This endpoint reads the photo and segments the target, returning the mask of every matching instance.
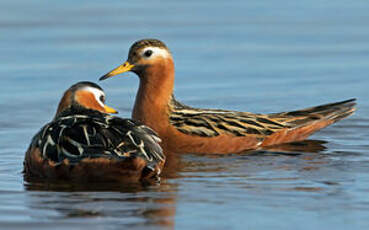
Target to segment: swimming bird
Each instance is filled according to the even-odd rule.
[[[26,178],[38,178],[50,180],[62,179],[67,181],[104,182],[128,182],[153,179],[157,180],[164,164],[165,158],[159,145],[160,139],[153,130],[137,121],[112,116],[107,113],[118,113],[114,109],[105,105],[105,93],[97,84],[90,82],[79,82],[66,90],[60,102],[54,119],[43,127],[33,138],[29,148],[25,155],[24,166],[24,173]]]
[[[177,101],[173,94],[175,71],[173,58],[168,48],[162,41],[155,39],[145,39],[135,42],[130,48],[127,61],[100,78],[102,80],[129,71],[133,72],[138,75],[140,82],[132,114],[133,119],[138,120],[151,127],[157,132],[163,141],[162,146],[165,151],[179,153],[235,153],[250,149],[257,149],[267,146],[303,140],[313,133],[352,114],[355,110],[355,99],[313,107],[296,111],[266,114],[256,114],[248,112],[243,112],[215,109],[203,109],[193,108]]]

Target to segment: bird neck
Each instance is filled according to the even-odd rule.
[[[62,112],[67,109],[71,106],[73,99],[72,101],[73,93],[69,90],[65,92],[62,98],[59,103],[56,114],[55,113],[54,119],[56,119],[59,115]]]
[[[158,123],[165,125],[164,121],[168,121],[169,111],[168,105],[170,101],[174,86],[174,64],[172,59],[167,59],[157,64],[152,66],[148,66],[145,71],[140,74],[140,83],[132,115],[133,119],[138,120],[142,122],[147,125],[154,127],[158,125]]]

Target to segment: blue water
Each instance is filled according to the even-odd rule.
[[[367,229],[369,225],[369,117],[368,89],[369,85],[369,1],[325,1],[321,0],[287,1],[154,1],[65,1],[3,0],[0,9],[0,73],[1,79],[0,104],[0,229],[124,229],[273,229]],[[285,111],[357,97],[359,109],[355,115],[317,133],[301,146],[286,146],[268,151],[226,156],[186,155],[173,158],[164,173],[161,184],[147,187],[114,185],[105,187],[93,185],[87,188],[68,185],[28,184],[22,178],[22,160],[31,138],[39,128],[53,117],[57,103],[65,89],[79,80],[96,81],[100,76],[125,61],[129,47],[136,40],[152,36],[164,41],[172,51],[176,66],[176,97],[183,102],[196,107],[231,109],[264,113]],[[106,91],[108,104],[119,109],[121,116],[129,118],[139,80],[132,74],[99,83]]]

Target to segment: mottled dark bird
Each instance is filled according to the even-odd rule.
[[[62,179],[70,181],[99,181],[108,182],[117,181],[121,182],[128,181],[135,181],[149,179],[157,179],[164,164],[165,158],[159,144],[160,139],[156,133],[148,127],[137,121],[112,116],[107,113],[116,113],[115,110],[105,105],[105,95],[102,89],[94,83],[88,82],[79,82],[68,89],[64,94],[60,102],[54,119],[43,127],[33,138],[29,148],[25,155],[24,170],[26,178],[39,178],[51,180],[56,179]]]

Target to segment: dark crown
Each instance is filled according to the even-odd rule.
[[[96,88],[102,91],[104,90],[101,87],[95,83],[87,81],[83,81],[79,82],[75,84],[70,87],[70,90],[74,91],[80,89],[84,87],[89,87]]]
[[[129,51],[129,56],[133,55],[138,52],[137,51],[141,49],[149,46],[154,47],[164,48],[168,50],[167,46],[161,41],[156,39],[144,39],[142,40],[136,41],[131,47]]]

